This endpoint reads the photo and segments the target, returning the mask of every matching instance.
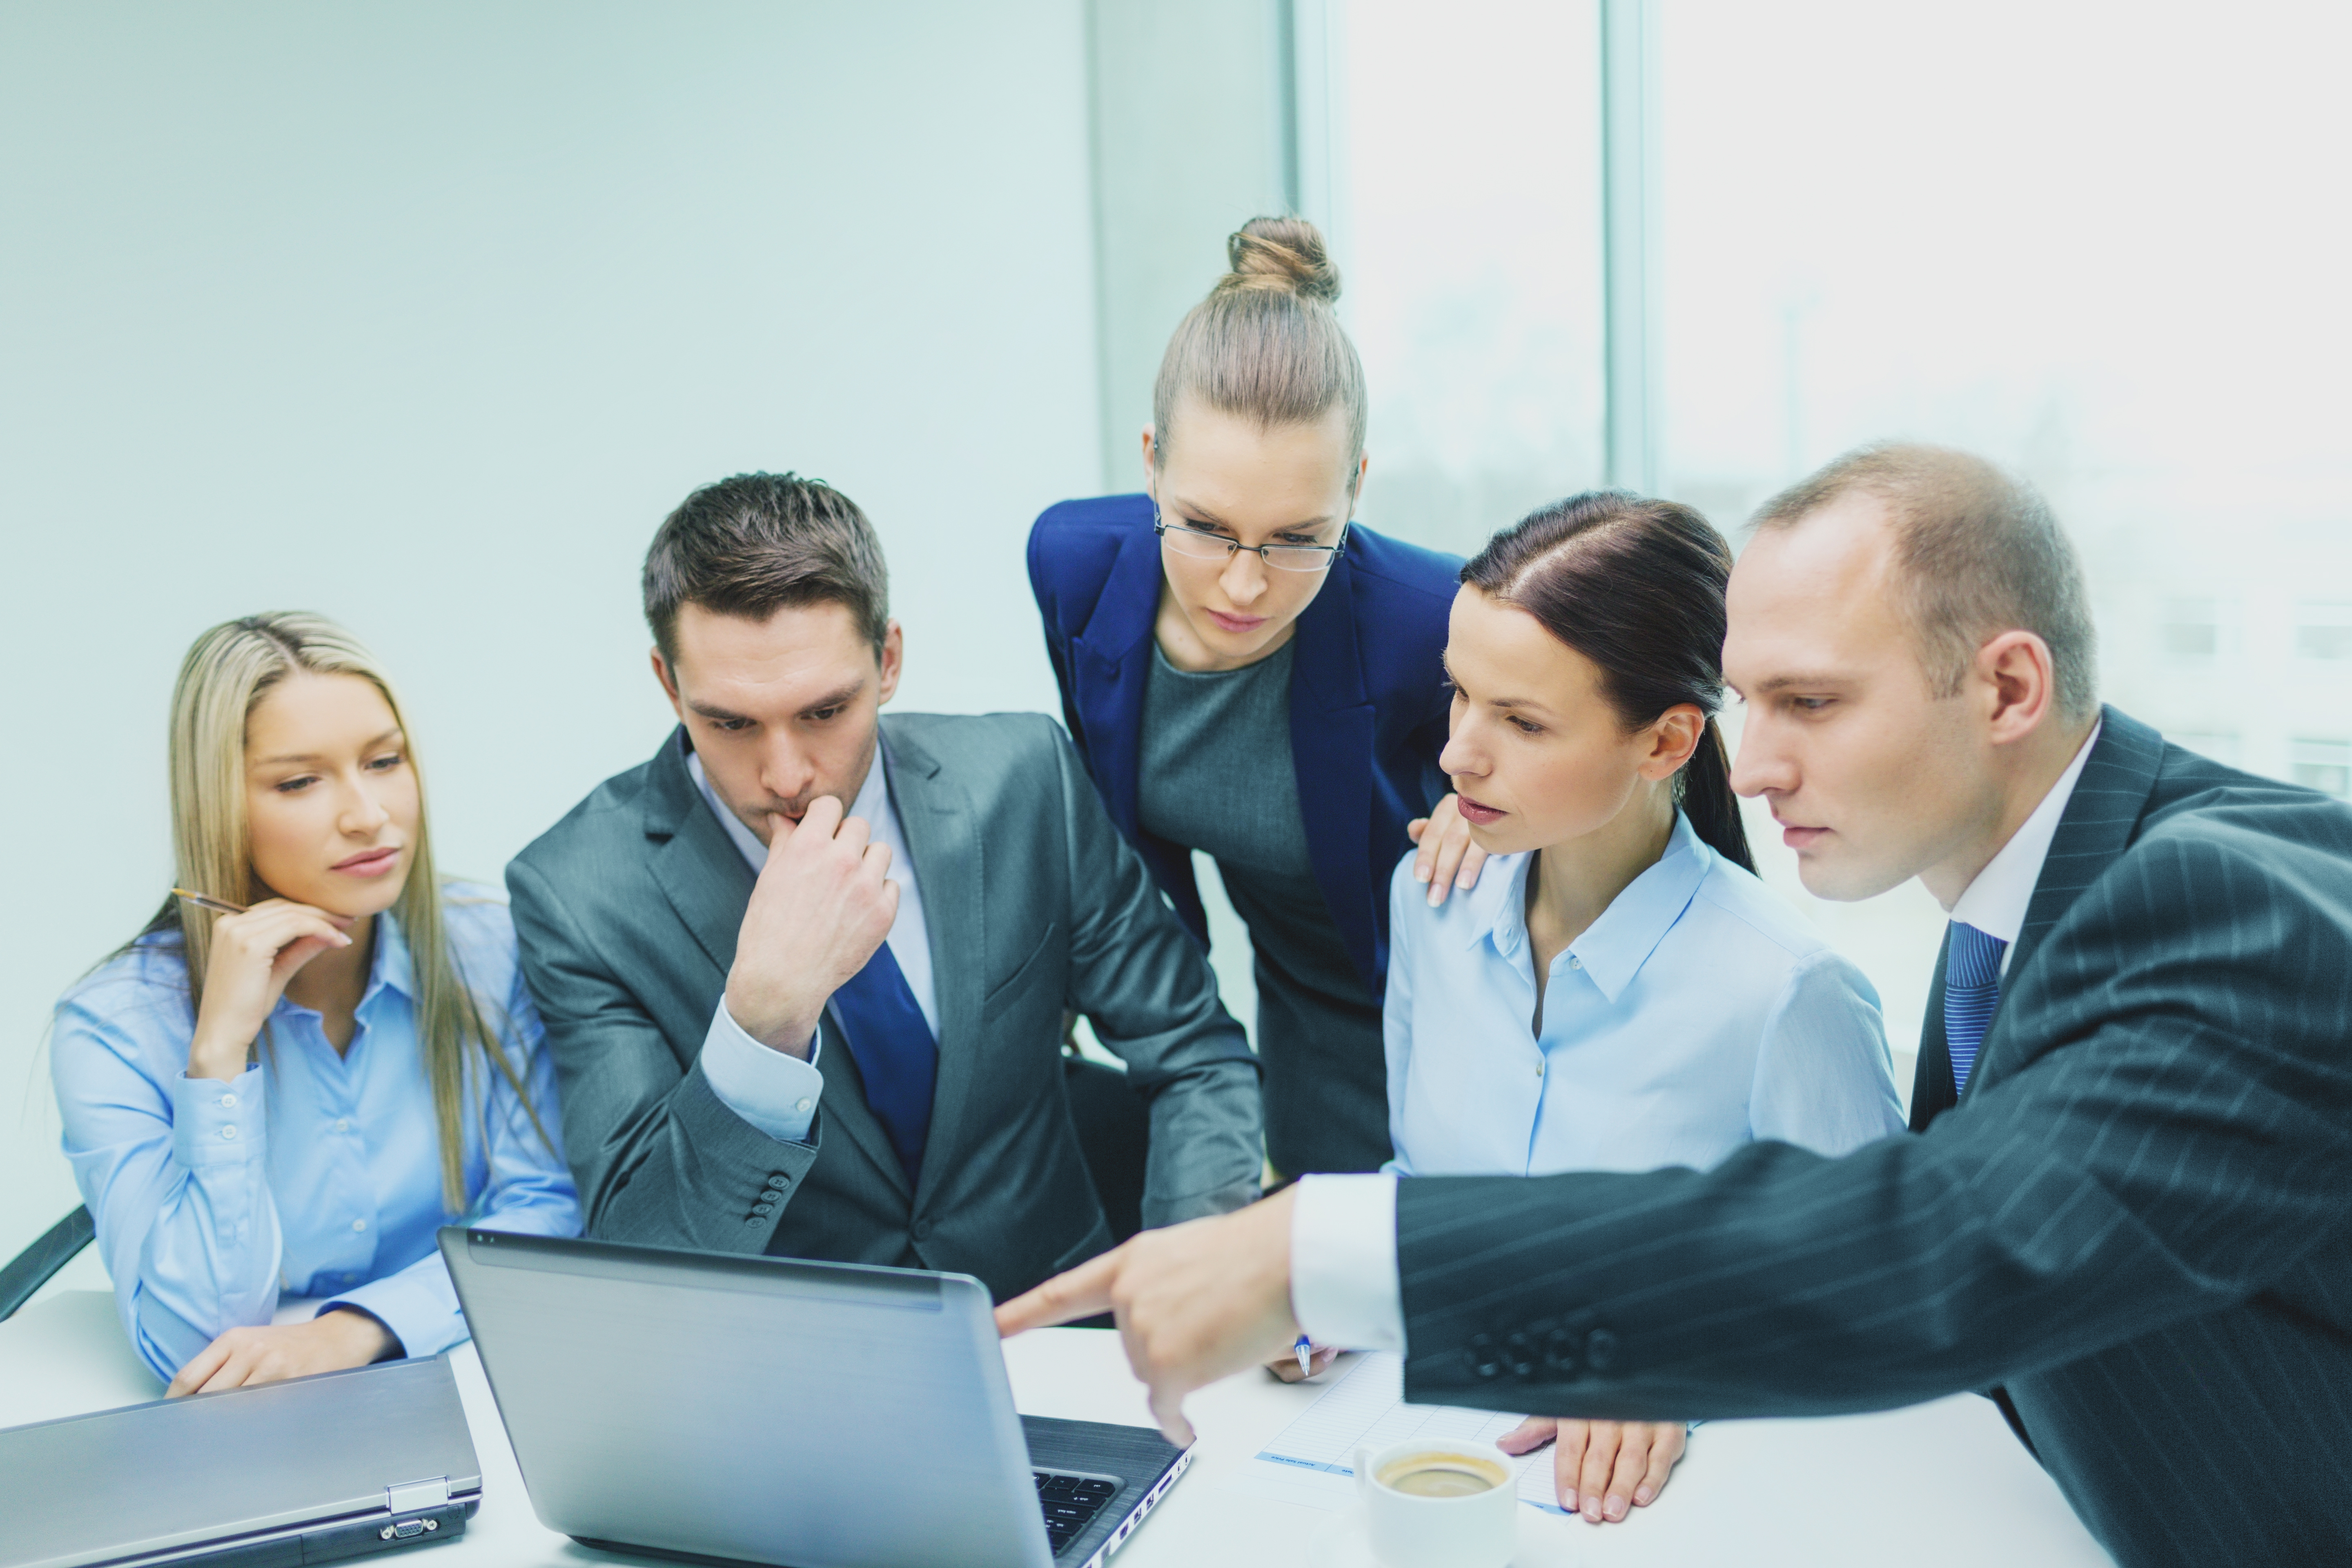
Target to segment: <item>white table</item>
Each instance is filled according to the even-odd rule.
[[[1805,1568],[2013,1564],[2021,1568],[2102,1568],[2110,1563],[1987,1401],[1967,1394],[1892,1413],[1822,1420],[1722,1422],[1702,1427],[1662,1500],[1624,1524],[1592,1526],[1527,1510],[1521,1564],[1802,1564]],[[1255,1372],[1202,1391],[1188,1405],[1201,1439],[1193,1468],[1116,1558],[1118,1568],[1244,1568],[1252,1563],[1341,1563],[1342,1516],[1258,1496],[1234,1484],[1234,1471],[1318,1393],[1318,1385],[1286,1386]],[[127,1348],[107,1293],[68,1290],[37,1300],[0,1327],[0,1426],[157,1398],[161,1387]],[[468,1345],[451,1355],[483,1469],[483,1505],[461,1542],[417,1557],[421,1568],[646,1561],[590,1551],[544,1529],[533,1515],[478,1360]],[[1024,1413],[1147,1425],[1145,1400],[1111,1332],[1062,1329],[1027,1335],[1005,1346],[1015,1399]]]

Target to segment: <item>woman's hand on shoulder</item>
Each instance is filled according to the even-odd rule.
[[[307,1322],[229,1329],[182,1368],[166,1391],[167,1397],[217,1391],[367,1364],[402,1349],[397,1340],[377,1319],[359,1310],[331,1310]]]
[[[202,1002],[191,1045],[188,1075],[229,1082],[243,1072],[248,1047],[261,1030],[291,977],[317,954],[330,948],[351,945],[344,929],[352,921],[310,906],[273,898],[239,913],[217,917],[213,927]]]
[[[1416,881],[1428,886],[1428,902],[1433,908],[1443,904],[1455,888],[1466,890],[1476,885],[1488,854],[1471,840],[1469,824],[1460,816],[1457,795],[1450,793],[1438,802],[1429,817],[1415,819],[1407,825],[1407,833],[1418,847],[1412,871]]]
[[[1680,1421],[1651,1422],[1530,1417],[1497,1441],[1506,1452],[1521,1455],[1555,1442],[1554,1474],[1559,1506],[1592,1523],[1622,1521],[1633,1507],[1645,1507],[1660,1494],[1686,1445],[1687,1426]]]

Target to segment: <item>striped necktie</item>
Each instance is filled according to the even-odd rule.
[[[2010,944],[1962,921],[1949,922],[1944,1012],[1956,1096],[1964,1089],[1999,1002],[2001,959]]]

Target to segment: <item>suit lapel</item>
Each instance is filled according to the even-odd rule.
[[[1160,553],[1157,536],[1146,526],[1135,530],[1122,543],[1086,628],[1076,637],[1072,673],[1076,708],[1088,730],[1088,758],[1114,820],[1130,842],[1140,842],[1139,792],[1140,728],[1161,576]]]
[[[2152,792],[2164,744],[2160,734],[2111,707],[2105,707],[2100,738],[2086,763],[2053,837],[2009,965],[2009,976],[2018,976],[2042,940],[2079,897],[2129,846]]]
[[[906,837],[921,896],[939,1020],[937,1072],[931,1117],[916,1196],[918,1209],[952,1172],[983,1032],[981,1014],[986,954],[983,847],[971,798],[926,750],[885,721],[884,754],[891,796]]]
[[[1310,861],[1332,917],[1369,987],[1372,984],[1376,927],[1371,846],[1371,803],[1375,710],[1365,690],[1354,609],[1351,569],[1345,554],[1333,563],[1328,578],[1297,623],[1289,710],[1294,766]]]
[[[2110,706],[2103,709],[2103,727],[2054,834],[2000,989],[2003,1000],[2013,993],[2045,938],[2081,896],[2129,847],[2153,789],[2165,742],[2158,732]],[[1983,1078],[2006,1005],[1990,1022],[1979,1063],[1959,1096],[1963,1101]],[[1939,1004],[1942,989],[1940,966],[1935,993]]]
[[[682,729],[674,731],[656,759],[644,810],[645,834],[659,845],[651,853],[651,870],[670,906],[723,978],[731,968],[739,931],[753,882],[751,872],[694,784],[686,763],[687,743]]]

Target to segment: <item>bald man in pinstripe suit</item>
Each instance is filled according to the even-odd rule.
[[[1733,577],[1726,672],[1749,705],[1734,784],[1769,803],[1815,893],[1862,899],[1916,875],[1951,915],[1914,1091],[1916,1131],[1832,1161],[1781,1144],[1753,1144],[1712,1171],[1509,1178],[1316,1177],[1244,1212],[1141,1237],[1002,1310],[1007,1331],[1113,1306],[1164,1426],[1181,1431],[1183,1393],[1280,1350],[1303,1327],[1319,1342],[1403,1350],[1411,1398],[1559,1414],[1562,1441],[1605,1418],[1832,1415],[2004,1385],[2023,1433],[2091,1530],[2124,1565],[2352,1562],[2352,807],[2193,756],[2094,697],[2091,626],[2074,555],[2038,496],[1973,458],[1894,446],[1854,453],[1768,505]],[[1663,1473],[1582,1475],[1588,1517],[1617,1518],[1657,1495]]]

